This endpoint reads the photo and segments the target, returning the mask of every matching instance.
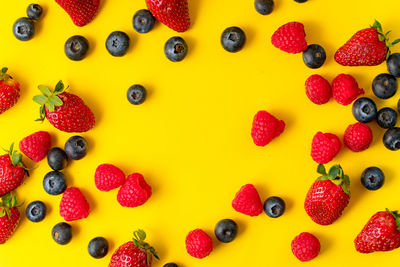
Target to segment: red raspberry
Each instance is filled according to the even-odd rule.
[[[126,180],[124,185],[120,188],[117,197],[117,199],[121,206],[128,207],[135,207],[143,205],[152,195],[152,191],[151,187],[147,184],[142,175],[138,173],[135,173],[128,176]]]
[[[232,202],[232,207],[237,211],[244,214],[251,216],[257,216],[263,212],[263,206],[259,195],[254,185],[250,184],[245,184],[247,185],[242,186],[240,190],[236,193],[235,197]]]
[[[309,233],[305,232],[303,232],[294,238],[291,244],[292,253],[302,262],[309,261],[316,257],[319,253],[320,249],[320,243],[318,239],[313,235]]]
[[[271,39],[272,44],[277,48],[283,51],[294,54],[302,52],[307,49],[307,43],[305,39],[306,34],[305,33],[303,24],[298,22],[290,22],[283,25],[276,30],[272,36]]]
[[[90,207],[85,197],[78,188],[72,187],[67,189],[63,194],[60,204],[60,215],[67,221],[72,221],[87,218],[90,212]]]
[[[190,232],[189,232],[186,238],[186,249],[189,255],[196,258],[201,259],[209,255],[213,249],[213,243],[211,237],[204,232],[204,231],[200,229],[196,229]]]
[[[349,125],[346,130],[344,134],[344,144],[351,150],[355,152],[359,152],[364,150],[368,148],[370,145],[372,141],[373,137],[372,131],[368,125],[358,122],[357,123]]]
[[[360,94],[364,94],[364,90],[358,87],[357,81],[350,75],[346,74],[339,74],[332,82],[332,88],[333,98],[340,104],[344,105],[348,105],[352,103]]]
[[[284,121],[276,119],[275,117],[266,111],[260,111],[254,116],[253,123],[251,133],[254,143],[258,146],[264,146],[271,142],[275,138],[279,136],[285,129],[285,125]]]
[[[312,75],[307,79],[305,83],[306,93],[307,97],[314,103],[318,105],[324,104],[328,102],[332,96],[332,90],[330,85],[328,81],[321,76],[316,74]]]
[[[341,148],[341,143],[339,138],[335,134],[327,133],[317,132],[315,136],[313,137],[311,151],[311,156],[313,160],[320,164],[325,164],[331,161],[339,152]]]
[[[109,164],[101,164],[96,168],[95,175],[95,184],[98,189],[102,191],[109,191],[113,189],[117,188],[123,185],[125,180],[125,174],[117,167],[113,165]]]
[[[28,157],[35,162],[38,162],[45,158],[47,154],[51,147],[51,137],[49,133],[45,131],[38,131],[24,138],[20,141],[19,146],[20,150]]]

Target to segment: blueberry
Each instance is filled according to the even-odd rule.
[[[224,30],[221,36],[221,43],[224,49],[229,52],[236,52],[240,51],[243,47],[245,43],[246,39],[245,32],[244,34],[243,30],[238,27],[228,27],[228,28]]]
[[[323,47],[317,44],[310,44],[312,45],[308,45],[307,49],[303,52],[302,57],[303,55],[303,60],[306,66],[313,69],[320,68],[324,63],[326,59],[326,55],[325,51]]]
[[[33,38],[35,31],[35,27],[34,23],[31,19],[24,17],[20,18],[14,23],[13,28],[13,33],[15,37],[19,40],[23,41],[27,41]]]
[[[163,266],[164,267],[177,267],[179,266],[175,263],[168,263]]]
[[[43,11],[42,7],[38,4],[30,4],[27,9],[27,14],[28,18],[32,19],[33,20],[39,20],[41,16]]]
[[[237,225],[233,220],[229,219],[225,219],[220,221],[216,224],[214,232],[218,240],[224,243],[228,243],[234,240],[237,234]]]
[[[46,207],[44,203],[40,201],[34,201],[29,204],[26,209],[26,216],[30,221],[35,222],[39,222],[43,220],[45,218],[46,214]]]
[[[107,255],[108,251],[108,242],[105,238],[101,237],[96,237],[89,242],[88,247],[88,251],[91,256],[97,259],[102,258]]]
[[[84,37],[79,35],[77,35],[70,37],[66,42],[64,48],[65,53],[68,58],[75,61],[79,61],[83,59],[86,56],[89,49],[89,44],[88,40]]]
[[[254,4],[256,11],[262,15],[266,15],[270,14],[273,10],[274,6],[274,1],[272,0],[255,0]]]
[[[397,89],[397,82],[396,78],[392,75],[384,73],[382,73],[375,77],[373,81],[372,88],[373,91],[376,96],[382,99],[387,99],[391,97],[396,93]]]
[[[128,101],[132,104],[137,105],[141,104],[145,101],[146,95],[146,89],[141,85],[140,85],[137,84],[132,86],[128,89],[127,94]]]
[[[388,129],[389,128],[391,128],[395,126],[397,121],[397,114],[395,110],[391,108],[387,107],[386,108],[382,108],[382,109],[378,111],[377,116],[377,122],[380,127]]]
[[[64,245],[69,243],[72,238],[72,229],[70,225],[64,222],[62,222],[55,225],[52,230],[52,236],[55,242],[61,245]]]
[[[361,182],[364,187],[369,190],[376,190],[380,188],[381,188],[384,183],[384,175],[382,171],[377,167],[369,167],[363,171],[361,178]]]
[[[122,56],[126,54],[129,47],[130,40],[128,35],[125,33],[120,31],[116,31],[111,33],[108,37],[106,41],[106,48],[111,55],[114,56],[118,57]]]
[[[264,203],[264,211],[269,217],[274,218],[280,217],[284,212],[285,210],[285,202],[280,197],[272,196],[274,197],[269,197]]]
[[[69,138],[65,144],[64,148],[67,155],[70,159],[74,160],[78,160],[82,158],[86,155],[87,151],[87,142],[83,137],[79,136],[74,136],[70,138]]]
[[[354,102],[352,108],[352,112],[356,120],[363,123],[367,123],[370,122],[376,118],[377,114],[377,109],[376,105],[372,99],[364,97],[361,97]]]
[[[400,77],[400,53],[392,53],[387,60],[387,68],[389,72],[389,73],[398,78]]]
[[[177,62],[182,61],[185,57],[188,51],[188,47],[184,39],[180,37],[176,36],[175,37],[171,37],[165,44],[164,48],[164,52],[167,58],[173,62]]]
[[[146,33],[150,31],[153,27],[155,23],[155,18],[148,9],[143,9],[136,12],[133,18],[133,28],[139,33]]]
[[[62,149],[58,147],[53,147],[55,148],[50,149],[47,155],[47,158],[48,164],[53,170],[58,171],[63,169],[67,166],[68,162],[68,158],[66,153]]]
[[[67,187],[65,177],[63,173],[56,171],[52,171],[48,173],[44,176],[43,183],[43,187],[46,192],[51,195],[57,195],[61,194],[65,191]]]
[[[383,142],[386,148],[393,151],[400,149],[400,128],[398,127],[393,127],[395,128],[388,129],[385,133],[383,137]]]

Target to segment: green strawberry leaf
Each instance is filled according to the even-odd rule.
[[[349,185],[350,185],[350,180],[348,175],[344,175],[343,178],[343,180],[344,184]]]
[[[52,103],[48,102],[47,103],[46,101],[45,106],[50,112],[53,112],[55,107]]]
[[[48,87],[43,85],[39,85],[38,87],[41,92],[42,92],[44,96],[49,97],[51,95],[51,91]]]
[[[50,103],[55,106],[59,106],[63,105],[63,101],[57,96],[53,95],[51,95],[48,100],[49,102]]]
[[[33,97],[33,100],[42,106],[43,105],[47,102],[47,98],[45,96],[41,95],[37,95]]]
[[[400,39],[397,39],[391,43],[392,45],[392,46],[400,42]]]
[[[342,188],[343,192],[349,195],[350,195],[350,191],[348,186],[346,185],[342,185]]]
[[[329,177],[331,177],[333,179],[337,178],[340,172],[340,167],[337,165],[335,165],[331,167],[329,171],[329,175],[328,173]]]
[[[1,70],[1,74],[4,74],[2,75],[7,74],[5,73],[9,70],[8,69],[7,67],[3,67]]]
[[[322,175],[327,175],[326,170],[323,164],[319,164],[317,168],[317,173],[318,173]]]
[[[374,23],[372,26],[373,28],[377,29],[378,32],[381,33],[383,32],[381,24],[380,24],[376,19]]]
[[[330,177],[327,175],[325,175],[320,177],[316,180],[319,181],[323,181],[330,180]]]
[[[22,155],[20,154],[14,153],[12,156],[12,160],[11,158],[13,165],[17,166],[18,165],[22,162]]]
[[[62,92],[64,88],[64,85],[62,81],[61,80],[56,84],[54,92]]]
[[[6,213],[5,208],[0,208],[0,217],[4,217]]]

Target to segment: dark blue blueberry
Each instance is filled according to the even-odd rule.
[[[385,107],[378,111],[377,116],[377,122],[380,127],[388,129],[389,128],[391,128],[395,126],[397,121],[397,114],[395,110],[391,108],[387,107]]]
[[[33,38],[35,31],[35,27],[34,23],[31,19],[24,17],[20,18],[14,23],[13,28],[13,33],[15,37],[19,40],[23,41],[27,41]]]
[[[387,60],[387,68],[389,72],[389,73],[398,78],[400,77],[400,53],[392,53]]]
[[[57,195],[61,194],[65,191],[67,187],[65,177],[63,173],[56,171],[52,171],[48,173],[44,177],[43,181],[43,185],[44,189],[48,194],[53,195]]]
[[[387,99],[393,96],[396,92],[398,87],[396,78],[392,75],[384,73],[382,73],[375,77],[374,81],[373,79],[372,89],[375,95],[379,98],[383,99]]]
[[[69,243],[72,238],[72,229],[70,225],[64,222],[62,222],[55,225],[52,230],[52,236],[55,242],[61,245],[64,245]]]
[[[96,237],[89,242],[88,247],[88,251],[91,256],[97,259],[103,258],[103,257],[107,255],[108,251],[108,242],[105,238],[101,237]]]
[[[377,167],[369,167],[363,171],[361,178],[361,182],[364,187],[369,190],[376,190],[380,188],[381,188],[384,183],[384,175],[382,171]]]
[[[224,243],[228,243],[234,240],[237,234],[238,229],[237,225],[233,220],[229,219],[225,219],[218,222],[215,227],[214,232],[218,240]]]
[[[164,52],[167,58],[173,62],[177,62],[182,61],[185,57],[188,51],[188,47],[184,39],[180,37],[176,36],[175,37],[171,37],[165,44],[164,48]]]
[[[33,20],[39,20],[41,16],[43,11],[42,7],[38,4],[30,4],[27,9],[27,14],[28,18],[32,19]]]
[[[326,55],[325,51],[323,47],[317,44],[310,44],[312,45],[308,45],[307,49],[303,52],[302,57],[303,55],[303,60],[306,66],[313,69],[320,68],[324,63],[326,59]]]
[[[273,11],[274,7],[274,1],[272,0],[255,0],[254,4],[256,11],[262,15],[267,15],[271,13]]]
[[[35,222],[39,222],[43,220],[45,218],[46,214],[46,207],[44,203],[40,201],[34,201],[29,204],[26,209],[26,216],[30,221]]]
[[[132,104],[137,105],[141,104],[145,101],[146,97],[146,89],[141,85],[137,85],[137,84],[132,86],[128,89],[127,94],[128,101]]]
[[[58,171],[63,169],[67,166],[68,162],[68,158],[66,153],[65,152],[65,151],[58,147],[53,147],[55,148],[50,149],[47,155],[47,158],[48,164],[53,170]]]
[[[68,58],[75,61],[79,61],[85,58],[89,49],[89,44],[88,40],[84,37],[79,35],[77,35],[70,37],[66,42],[64,48],[65,53]]]
[[[70,138],[69,138],[65,144],[64,148],[67,155],[70,159],[74,160],[78,160],[82,158],[86,155],[87,151],[87,142],[83,137],[79,136],[74,136]]]
[[[150,31],[154,26],[156,20],[149,10],[145,9],[143,9],[136,12],[133,18],[133,28],[139,33],[146,33]]]
[[[164,267],[177,267],[179,266],[175,263],[168,263],[163,266]]]
[[[385,132],[385,133],[383,137],[383,142],[386,148],[393,151],[400,149],[400,128],[396,127],[389,129]]]
[[[221,43],[224,49],[229,52],[237,52],[241,50],[245,44],[246,38],[244,31],[238,27],[228,27],[228,28],[224,30],[221,36]]]
[[[109,53],[113,56],[119,57],[124,55],[127,53],[129,46],[130,41],[129,37],[126,33],[119,31],[115,31],[110,34],[106,41],[106,47]]]
[[[279,217],[284,213],[285,209],[285,202],[279,197],[274,196],[269,198],[264,202],[264,210],[266,214],[270,217],[275,218]]]
[[[377,114],[377,109],[376,105],[372,99],[364,97],[361,97],[354,102],[352,107],[352,111],[353,115],[357,121],[364,123],[366,123],[370,122],[376,118]]]

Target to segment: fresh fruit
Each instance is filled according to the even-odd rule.
[[[384,211],[380,211],[373,215],[358,235],[354,241],[356,250],[361,253],[369,253],[377,251],[389,251],[400,247],[400,215],[395,211],[391,211],[388,210]]]
[[[398,87],[396,77],[392,75],[384,73],[382,73],[375,77],[373,81],[372,88],[373,91],[375,95],[379,98],[383,99],[387,99],[393,96],[396,92]]]
[[[223,32],[221,36],[221,43],[224,49],[229,52],[236,52],[240,51],[243,47],[245,43],[246,39],[246,36],[244,32],[241,28],[237,27],[227,27]]]
[[[386,129],[391,128],[395,126],[397,121],[397,114],[395,110],[391,108],[387,107],[380,109],[377,114],[377,122],[379,126]]]
[[[270,197],[264,202],[263,209],[264,207],[264,211],[269,217],[274,218],[280,217],[284,213],[285,209],[285,204],[284,200],[279,197],[275,196],[271,197]]]
[[[309,190],[305,199],[304,207],[307,213],[314,222],[321,225],[327,225],[331,224],[338,219],[349,202],[350,196],[350,182],[349,177],[345,175],[340,165],[335,165],[331,167],[328,174],[326,173],[325,168],[321,163],[316,171],[322,175],[315,181]]]
[[[133,241],[130,241],[120,246],[113,254],[110,262],[109,267],[120,267],[124,266],[129,267],[150,267],[152,263],[153,255],[156,259],[160,259],[159,258],[154,248],[144,241],[146,237],[146,233],[142,230],[134,231],[134,236]]]
[[[38,4],[30,4],[27,9],[27,14],[28,18],[32,19],[33,20],[39,20],[41,16],[43,11],[42,7]]]
[[[175,263],[168,263],[163,266],[164,267],[177,267],[179,266]]]
[[[88,52],[89,48],[89,41],[84,37],[80,35],[75,35],[67,39],[67,40],[64,46],[64,51],[65,53],[68,58],[75,61],[79,61],[85,58]]]
[[[302,53],[303,60],[306,66],[313,69],[320,68],[324,63],[326,59],[326,53],[323,47],[317,44],[310,44],[312,45],[308,45],[307,49]]]
[[[343,139],[345,145],[351,150],[355,152],[359,152],[364,150],[368,148],[372,142],[373,138],[373,136],[372,131],[368,125],[358,122],[357,123],[349,125],[345,131]]]
[[[16,104],[20,96],[20,87],[19,83],[12,78],[8,73],[7,75],[8,68],[2,68],[0,71],[0,114],[1,114],[12,107]]]
[[[193,257],[200,259],[204,258],[210,254],[212,252],[213,248],[213,243],[211,237],[201,229],[196,229],[194,230],[189,232],[187,236],[186,237],[186,242],[185,240],[187,253]]]
[[[332,96],[332,91],[331,87],[329,83],[326,79],[321,76],[317,74],[313,74],[315,75],[312,75],[306,80],[305,84],[306,94],[309,99],[314,103],[318,105],[320,105],[324,104],[328,102]]]
[[[400,41],[400,40],[396,40],[392,43],[390,43],[387,36],[389,32],[384,35],[381,24],[376,20],[375,23],[369,28],[361,30],[356,33],[341,47],[337,50],[334,57],[336,62],[345,66],[373,66],[381,64],[386,58],[388,54],[390,54],[389,48]]]
[[[93,20],[98,11],[100,3],[100,0],[56,0],[57,3],[65,10],[72,20],[75,25],[80,27],[84,26]]]
[[[64,193],[64,192],[67,188],[67,186],[64,174],[60,172],[56,171],[52,171],[48,173],[44,176],[43,183],[43,187],[46,192],[51,195],[58,195]]]
[[[377,190],[383,186],[384,182],[384,175],[381,169],[377,167],[367,167],[363,172],[361,176],[361,182],[364,187],[369,190]]]
[[[254,185],[250,184],[245,184],[247,185],[242,186],[238,192],[236,193],[235,197],[232,202],[232,207],[238,212],[251,216],[257,216],[262,213],[263,209],[263,206],[259,195]]]
[[[20,141],[19,146],[20,150],[29,158],[35,162],[38,162],[45,158],[47,154],[51,147],[51,137],[49,133],[45,131],[38,131],[24,138]]]
[[[364,97],[361,97],[354,102],[352,108],[352,113],[356,120],[362,123],[366,123],[370,122],[376,118],[377,114],[377,108],[375,103],[372,99]]]
[[[21,17],[23,18],[20,18],[14,23],[13,28],[13,33],[16,38],[21,41],[27,41],[33,38],[33,37],[35,33],[35,26],[33,20],[30,19],[25,17]]]
[[[20,213],[18,209],[18,205],[16,197],[10,193],[9,194],[2,196],[0,204],[0,244],[4,244],[11,236],[13,234],[19,223],[20,217]]]
[[[24,166],[22,162],[22,155],[13,150],[13,144],[12,144],[7,154],[0,156],[0,197],[1,197],[12,191],[21,185],[24,180],[27,173]]]
[[[26,218],[33,222],[39,222],[43,220],[45,218],[46,214],[46,208],[45,204],[41,201],[34,201],[29,204],[26,209]]]
[[[384,135],[383,138],[383,142],[386,148],[393,151],[400,149],[400,128],[398,127],[394,127],[392,128],[387,130]]]
[[[33,98],[34,101],[41,105],[40,110],[40,116],[39,121],[43,121],[45,118],[56,128],[65,132],[86,132],[95,126],[95,118],[92,112],[85,104],[81,98],[76,95],[64,91],[64,84],[59,80],[53,92],[47,87],[40,84],[39,89],[44,95],[38,95]]]
[[[54,241],[59,244],[62,245],[68,244],[71,241],[72,237],[72,228],[68,223],[62,222],[55,225],[52,230],[52,236]]]
[[[345,74],[338,74],[340,75],[336,76],[332,82],[332,91],[333,97],[339,104],[344,105],[348,105],[352,103],[359,95],[364,94],[364,90],[358,87],[357,81],[351,75]]]
[[[164,53],[169,60],[174,62],[178,62],[183,60],[185,57],[188,51],[188,47],[184,39],[180,37],[176,36],[167,40],[164,47]]]
[[[60,204],[60,215],[67,221],[72,221],[87,218],[90,212],[90,207],[85,197],[78,188],[74,187],[69,187],[71,188],[66,189],[62,197]]]
[[[175,31],[180,32],[184,32],[188,30],[190,26],[190,20],[187,0],[146,0],[147,7],[157,20],[164,24]]]
[[[127,97],[129,102],[134,105],[138,105],[143,103],[145,101],[147,93],[145,88],[141,85],[135,84],[130,87],[127,92]]]
[[[139,173],[135,173],[128,176],[125,182],[121,187],[118,192],[117,199],[121,206],[126,207],[135,207],[143,205],[150,198],[152,194],[152,190],[150,186],[146,182],[143,176]]]
[[[327,133],[317,132],[314,136],[312,141],[311,150],[311,156],[314,161],[318,163],[323,164],[330,162],[339,152],[341,148],[341,143],[339,138],[335,135],[331,133]]]
[[[252,138],[254,143],[258,146],[265,146],[270,143],[273,139],[277,137],[284,131],[285,127],[285,122],[276,118],[271,114],[266,111],[260,110],[262,111],[258,111],[254,117],[253,122],[251,133]]]
[[[320,250],[320,243],[318,239],[313,235],[307,232],[303,232],[294,238],[291,244],[292,253],[296,256],[296,258],[303,262],[312,260],[313,259],[319,254]]]
[[[49,150],[47,154],[47,158],[48,164],[53,170],[58,171],[63,169],[67,166],[68,162],[68,158],[66,153],[65,152],[65,151],[58,147],[54,147]]]
[[[153,29],[156,20],[149,10],[145,9],[143,9],[136,12],[133,18],[133,28],[139,33],[147,33]]]
[[[101,164],[96,168],[95,175],[95,184],[97,188],[101,191],[109,191],[113,189],[117,188],[123,185],[125,181],[125,174],[117,167],[113,165],[109,164]]]
[[[69,158],[73,160],[77,160],[81,159],[86,155],[87,151],[87,146],[88,146],[87,142],[83,137],[79,136],[71,136],[67,141],[64,146],[65,152]]]
[[[274,8],[274,0],[255,0],[254,5],[257,12],[262,15],[266,15],[271,14]]]
[[[279,49],[286,52],[296,54],[305,51],[307,48],[307,43],[305,39],[306,34],[305,33],[303,24],[299,22],[290,22],[283,25],[278,28],[271,37],[271,41],[274,46]]]
[[[223,219],[216,224],[214,231],[215,235],[219,241],[220,241],[224,243],[228,243],[234,240],[237,234],[238,228],[236,222],[230,219]]]
[[[101,237],[96,237],[91,240],[88,245],[88,253],[94,258],[99,259],[104,257],[107,255],[109,246],[108,247],[108,242],[105,238]]]
[[[109,53],[113,56],[118,57],[120,57],[126,54],[128,50],[130,42],[130,40],[129,36],[125,33],[121,31],[113,31],[108,37],[106,41],[106,48]]]
[[[386,64],[387,62],[387,68],[390,74],[391,74],[397,78],[399,78],[400,76],[400,53],[392,53],[388,58]]]

